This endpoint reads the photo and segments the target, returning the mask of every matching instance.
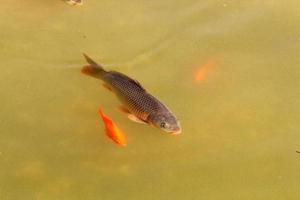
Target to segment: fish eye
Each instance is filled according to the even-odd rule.
[[[164,122],[161,122],[160,125],[161,128],[166,128],[167,126],[168,125]]]

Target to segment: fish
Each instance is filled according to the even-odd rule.
[[[115,71],[106,71],[101,65],[97,63],[85,54],[83,54],[88,64],[84,66],[81,71],[85,74],[103,81],[105,87],[114,93],[117,97],[121,103],[120,110],[128,114],[128,118],[136,122],[148,124],[158,128],[163,131],[172,134],[177,134],[181,133],[181,127],[180,123],[176,117],[165,104],[164,104],[155,97],[148,92],[146,90],[137,80],[133,79],[126,75],[122,73]]]
[[[99,109],[99,113],[105,125],[106,135],[110,138],[116,143],[122,146],[126,146],[126,144],[127,144],[125,135],[117,126],[101,109]]]
[[[200,82],[204,80],[208,73],[212,71],[213,68],[217,65],[217,61],[215,59],[211,59],[209,60],[205,63],[203,64],[199,67],[198,68],[195,75],[195,80],[196,82]]]

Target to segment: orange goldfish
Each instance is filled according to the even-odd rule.
[[[116,143],[123,146],[126,146],[126,139],[124,134],[116,125],[108,116],[103,113],[101,109],[99,109],[99,113],[102,118],[103,122],[104,122],[106,131],[106,135],[110,138]]]
[[[195,80],[196,82],[200,82],[204,80],[204,79],[217,65],[220,59],[221,58],[212,58],[210,59],[198,67],[198,68],[195,75]]]
[[[211,70],[211,68],[215,66],[216,63],[212,60],[211,60],[206,63],[200,66],[196,73],[195,80],[198,82],[202,81],[210,70]]]

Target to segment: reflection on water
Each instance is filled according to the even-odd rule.
[[[1,59],[0,86],[1,95],[0,140],[0,199],[141,199],[218,199],[299,199],[298,185],[300,161],[299,154],[294,152],[300,149],[299,122],[299,69],[300,59],[298,53],[300,49],[299,2],[290,0],[284,3],[278,1],[252,2],[214,0],[202,2],[192,0],[176,1],[86,1],[82,7],[69,6],[61,1],[17,0],[2,0],[0,10],[0,55]],[[83,51],[105,65],[107,69],[119,71],[139,80],[148,90],[168,105],[180,119],[184,132],[179,137],[172,137],[148,126],[133,123],[115,109],[120,105],[114,95],[102,88],[99,80],[85,78],[80,72],[80,68],[85,62],[82,56]],[[127,134],[128,144],[125,148],[118,148],[104,135],[104,128],[96,110],[101,106]],[[222,56],[200,82],[195,83],[195,72],[215,58],[217,54]]]

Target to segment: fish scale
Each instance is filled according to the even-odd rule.
[[[124,81],[124,80],[120,78],[115,78],[119,76],[119,73],[117,73],[111,72],[110,74],[106,75],[104,75],[103,79],[107,81],[110,85],[112,89],[123,104],[127,105],[130,109],[129,110],[134,114],[140,118],[144,120],[146,120],[148,115],[154,112],[159,112],[161,108],[162,109],[165,109],[162,103],[161,103],[155,99],[154,98],[151,94],[147,93],[146,91],[130,81]]]

